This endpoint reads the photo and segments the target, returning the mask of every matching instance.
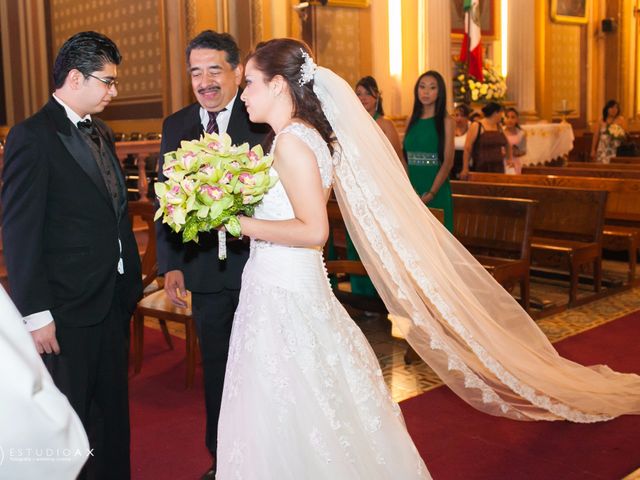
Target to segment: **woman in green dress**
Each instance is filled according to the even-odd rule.
[[[446,89],[444,79],[438,72],[431,70],[421,75],[414,86],[414,106],[403,143],[405,158],[408,165],[408,173],[412,185],[424,203],[433,208],[443,209],[444,213],[444,225],[453,232],[453,205],[449,180],[450,171],[453,165],[454,151],[454,122],[446,110]]]

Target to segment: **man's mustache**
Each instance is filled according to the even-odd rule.
[[[218,92],[220,91],[220,87],[218,86],[209,86],[211,87],[206,87],[198,89],[198,93],[201,94],[203,94],[213,92]]]

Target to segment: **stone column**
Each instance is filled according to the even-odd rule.
[[[507,42],[508,48],[507,97],[516,103],[516,107],[520,113],[522,120],[537,118],[535,103],[535,20],[534,2],[530,0],[509,0],[508,19],[508,31],[506,37],[502,40]]]
[[[426,8],[424,21],[425,29],[425,70],[436,70],[444,77],[447,89],[448,108],[450,111],[453,104],[452,76],[451,29],[450,0],[425,0]]]

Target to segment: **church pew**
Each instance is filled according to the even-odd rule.
[[[504,288],[509,289],[516,283],[520,289],[520,303],[525,310],[529,310],[530,298],[530,287],[529,276],[530,268],[531,236],[533,228],[533,221],[538,202],[534,200],[511,198],[501,198],[482,196],[453,194],[454,210],[454,235]]]
[[[592,264],[594,274],[593,278],[594,290],[599,293],[601,284],[601,260],[603,221],[607,195],[607,191],[601,191],[533,185],[497,183],[485,183],[478,180],[477,174],[473,173],[471,181],[451,181],[453,194],[479,195],[497,197],[537,199],[539,205],[533,223],[531,261],[532,265],[548,266],[566,268],[569,272],[570,281],[569,292],[569,306],[575,306],[577,299],[577,291],[580,269]]]
[[[361,275],[366,276],[367,272],[360,260],[349,260],[343,255],[339,256],[343,258],[333,259],[329,260],[329,240],[324,247],[324,253],[326,269],[329,276],[333,279],[340,275]],[[359,295],[338,289],[336,284],[334,288],[334,292],[339,301],[360,310],[381,313],[387,313],[385,305],[379,297],[370,297],[363,295]],[[331,233],[330,238],[344,239],[346,235],[346,228],[337,202],[334,198],[330,198],[327,207],[330,231]]]
[[[603,190],[608,192],[603,229],[603,248],[616,251],[626,251],[629,259],[628,281],[631,285],[635,279],[637,253],[640,246],[640,179],[606,178],[522,174],[517,176],[497,174],[473,173],[471,178],[475,181],[495,183],[527,184],[586,189]]]
[[[336,280],[338,276],[347,275],[368,275],[364,266],[360,260],[351,260],[346,258],[346,228],[336,198],[331,197],[327,205],[330,233],[330,238],[324,246],[324,254],[326,270],[334,285],[334,293],[340,302],[351,306],[360,310],[381,313],[387,313],[386,307],[380,298],[356,294],[338,289]],[[430,208],[431,213],[442,223],[444,222],[444,210]],[[331,258],[329,253],[330,243],[333,243],[336,258]]]
[[[613,157],[609,160],[611,164],[640,164],[640,157]]]
[[[640,180],[640,169],[617,169],[615,165],[610,165],[608,169],[561,167],[523,167],[522,172],[523,174],[546,175],[594,177],[605,178],[633,179]]]
[[[640,170],[640,165],[636,164],[622,164],[622,163],[613,165],[609,164],[598,163],[592,162],[568,162],[566,167],[571,168],[585,169],[606,170]]]

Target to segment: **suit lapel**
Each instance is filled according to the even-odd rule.
[[[248,121],[246,109],[244,108],[244,104],[240,98],[243,89],[238,89],[238,93],[237,93],[228,123],[227,132],[232,139],[234,143],[241,143],[238,138],[244,138],[249,120]]]
[[[201,120],[200,115],[200,105],[196,102],[193,106],[192,111],[188,113],[188,118],[192,119],[189,123],[185,125],[184,135],[179,138],[189,140],[197,139],[203,135],[204,131]]]
[[[44,108],[45,111],[56,127],[58,137],[66,148],[70,155],[96,186],[106,201],[111,204],[107,188],[102,177],[97,164],[92,155],[89,147],[79,131],[72,125],[65,112],[63,107],[51,98]]]

